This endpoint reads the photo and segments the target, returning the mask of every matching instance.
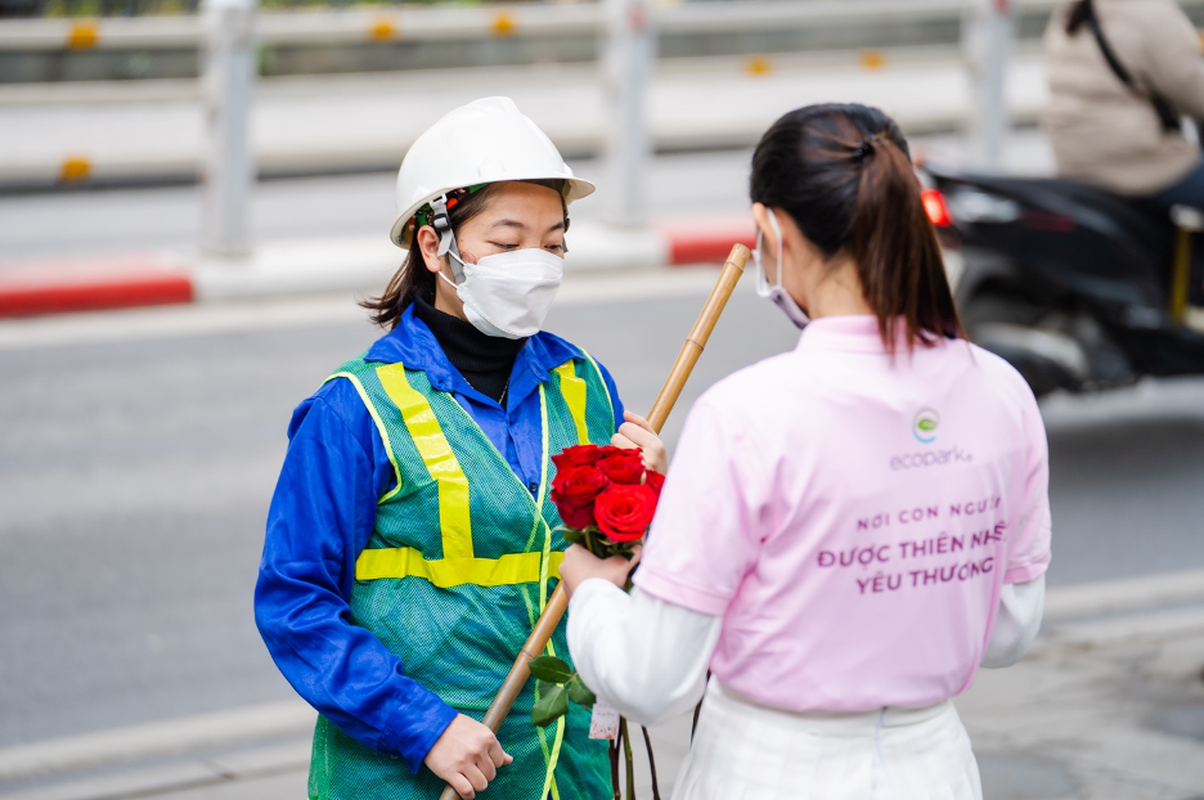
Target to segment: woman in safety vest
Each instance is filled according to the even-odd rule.
[[[550,140],[506,98],[493,97],[453,110],[417,139],[402,162],[397,183],[399,214],[390,236],[409,255],[380,298],[365,304],[388,333],[344,364],[293,413],[287,455],[270,510],[256,596],[256,620],[273,659],[296,690],[319,711],[309,779],[310,798],[434,799],[448,781],[464,799],[491,786],[488,796],[509,800],[602,797],[610,792],[606,742],[588,739],[588,713],[577,707],[555,725],[540,730],[531,723],[535,681],[530,681],[496,736],[479,721],[554,588],[565,542],[555,529],[561,523],[549,498],[551,455],[579,442],[641,446],[650,468],[664,466],[664,448],[643,419],[622,410],[612,379],[585,351],[540,329],[562,275],[568,203],[593,192],[593,185],[574,176]],[[549,643],[549,652],[566,657],[564,624]]]
[[[574,546],[560,570],[571,592],[569,642],[580,675],[600,697],[637,722],[653,723],[685,711],[706,694],[691,750],[673,796],[676,800],[745,798],[815,800],[965,800],[982,796],[976,760],[950,698],[969,688],[978,667],[1011,665],[1028,648],[1040,623],[1050,542],[1047,445],[1038,406],[1023,379],[1004,360],[965,341],[905,141],[895,124],[878,110],[856,105],[819,105],[787,113],[766,132],[753,154],[750,199],[759,238],[756,263],[760,288],[803,332],[796,348],[738,372],[708,389],[687,418],[630,595],[618,590],[631,566],[620,558],[603,561]]]

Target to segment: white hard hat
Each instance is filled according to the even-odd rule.
[[[564,180],[562,192],[566,204],[590,194],[596,189],[592,183],[575,177],[550,139],[527,117],[521,113],[510,97],[491,97],[480,99],[449,112],[418,137],[405,156],[399,170],[396,189],[398,216],[391,229],[391,241],[403,248],[409,248],[415,226],[408,224],[422,206],[454,190],[493,182],[527,180]]]

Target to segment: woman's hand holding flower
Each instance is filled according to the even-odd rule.
[[[564,559],[560,567],[560,575],[565,584],[566,590],[570,597],[581,582],[590,578],[603,578],[622,588],[626,586],[629,574],[639,561],[642,549],[639,545],[633,548],[634,557],[629,560],[623,556],[618,555],[605,559],[598,558],[582,545],[572,545],[565,553]]]
[[[611,445],[622,448],[641,448],[646,468],[663,474],[667,467],[667,454],[663,442],[645,418],[627,409],[624,413],[625,421],[611,439]]]

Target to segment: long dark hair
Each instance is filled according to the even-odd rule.
[[[405,311],[419,295],[429,302],[434,302],[436,275],[426,269],[416,230],[415,230],[406,256],[381,295],[364,299],[358,304],[374,313],[369,316],[373,322],[389,330],[395,329]],[[458,195],[458,201],[453,205],[449,199],[448,217],[454,234],[458,235],[463,224],[482,212],[499,184],[491,183],[474,192],[465,192]],[[563,179],[522,181],[548,187],[560,193],[566,233],[569,225],[567,207],[563,199]]]
[[[829,259],[844,252],[855,262],[865,299],[877,315],[880,333],[888,351],[894,352],[899,317],[905,319],[907,348],[911,351],[918,342],[928,347],[942,337],[965,337],[950,291],[936,234],[921,201],[921,190],[910,159],[908,145],[894,121],[879,110],[856,104],[826,104],[803,107],[781,117],[762,137],[753,155],[750,193],[752,201],[787,212],[804,235]]]

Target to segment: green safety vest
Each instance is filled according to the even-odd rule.
[[[549,457],[579,442],[608,443],[615,429],[612,402],[597,365],[586,355],[557,367],[539,388],[543,459],[542,479],[533,496],[482,430],[451,394],[433,389],[425,372],[354,358],[328,378],[351,380],[373,418],[396,471],[396,486],[379,499],[374,530],[356,565],[350,604],[353,623],[371,631],[402,661],[406,674],[463,714],[481,720],[546,603],[567,544],[555,528],[562,523],[548,496],[554,468]],[[536,681],[529,680],[497,735],[514,762],[502,768],[482,797],[503,800],[553,800],[610,796],[610,775],[606,741],[588,739],[589,712],[573,703],[569,714],[547,729],[536,728],[529,717],[536,699]],[[438,800],[443,782],[425,768],[415,777],[399,757],[382,754],[350,738],[322,716],[318,718],[310,770],[309,797],[316,799],[373,798]],[[566,626],[563,620],[544,651],[568,659]]]

